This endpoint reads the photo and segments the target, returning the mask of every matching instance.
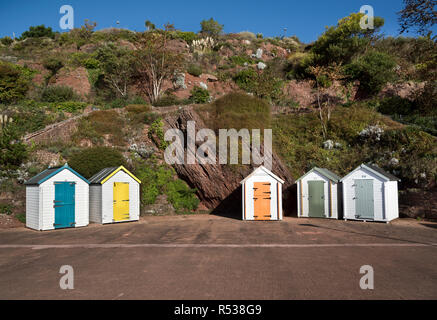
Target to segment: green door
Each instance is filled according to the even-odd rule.
[[[75,182],[55,182],[55,198],[54,202],[55,214],[55,221],[54,225],[55,229],[62,228],[69,228],[75,226]]]
[[[356,218],[363,219],[374,219],[374,205],[373,180],[369,179],[358,179],[354,180],[355,188],[355,196],[356,214]]]
[[[324,198],[324,182],[322,181],[309,181],[308,183],[309,195],[309,217],[315,217],[324,218],[325,216],[324,211],[325,213]]]

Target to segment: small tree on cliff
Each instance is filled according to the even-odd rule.
[[[319,113],[319,118],[322,128],[323,139],[327,139],[328,135],[329,124],[331,119],[331,114],[334,107],[334,102],[328,92],[329,88],[333,86],[336,82],[344,78],[341,65],[336,63],[334,63],[326,67],[324,66],[320,66],[310,67],[310,73],[314,76],[315,80],[315,86],[317,94],[317,101]]]
[[[116,46],[111,43],[98,49],[96,53],[96,58],[99,60],[101,69],[103,71],[104,81],[119,95],[124,98],[128,95],[128,86],[132,83],[133,67],[132,52],[127,48]]]
[[[224,26],[220,24],[212,18],[208,19],[210,20],[205,20],[201,21],[201,29],[200,33],[204,35],[216,38],[217,37],[222,34]]]
[[[147,95],[152,103],[156,102],[159,98],[162,92],[162,86],[165,80],[172,79],[176,72],[177,72],[183,67],[183,55],[173,51],[168,48],[168,44],[170,37],[170,32],[175,30],[172,24],[166,24],[165,28],[162,32],[150,33],[143,33],[140,37],[136,44],[137,50],[133,51],[134,66],[140,89]]]

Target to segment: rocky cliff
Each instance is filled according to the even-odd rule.
[[[186,181],[191,187],[197,189],[197,194],[203,205],[214,213],[223,215],[240,217],[241,213],[241,190],[240,181],[253,171],[257,166],[251,165],[224,165],[218,164],[218,154],[217,156],[217,164],[203,164],[196,162],[195,164],[173,165],[179,177]],[[294,181],[286,167],[277,154],[273,151],[272,171],[285,181],[283,189],[283,197],[284,215],[291,215],[295,214],[296,200],[295,190],[293,187]],[[165,117],[165,129],[173,128],[181,130],[186,138],[188,121],[195,121],[196,125],[196,132],[200,129],[207,127],[202,119],[196,111],[195,107],[188,107]],[[186,155],[186,144],[184,150]],[[201,143],[196,143],[198,147]],[[263,153],[263,147],[260,152]]]

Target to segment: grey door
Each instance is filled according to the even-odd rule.
[[[309,197],[309,217],[316,217],[323,218],[325,217],[324,213],[325,211],[324,200],[324,182],[322,181],[308,181]]]
[[[373,184],[373,180],[369,179],[358,179],[354,181],[355,187],[355,196],[356,214],[356,218],[363,219],[374,219],[374,201]]]

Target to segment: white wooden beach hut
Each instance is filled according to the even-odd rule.
[[[284,181],[263,166],[260,166],[254,170],[251,174],[241,181],[242,189],[242,216],[243,220],[282,220],[282,186]]]
[[[135,221],[139,220],[140,212],[140,185],[141,181],[123,166],[118,167],[112,167],[103,169],[99,172],[89,179],[90,183],[90,221],[103,224],[120,222]]]
[[[69,228],[87,226],[89,223],[89,182],[66,164],[61,167],[55,167],[47,169],[25,182],[26,190],[26,227],[37,230],[49,230],[63,228]]]
[[[371,221],[377,221],[388,222],[399,217],[398,200],[398,183],[399,179],[393,175],[374,165],[368,164],[362,164],[343,178],[341,179],[343,187],[343,201],[344,219]]]
[[[340,197],[341,193],[340,177],[331,171],[325,168],[315,167],[298,179],[296,180],[297,186],[298,217],[307,217],[324,218],[339,219],[341,211],[340,205],[342,201]]]

